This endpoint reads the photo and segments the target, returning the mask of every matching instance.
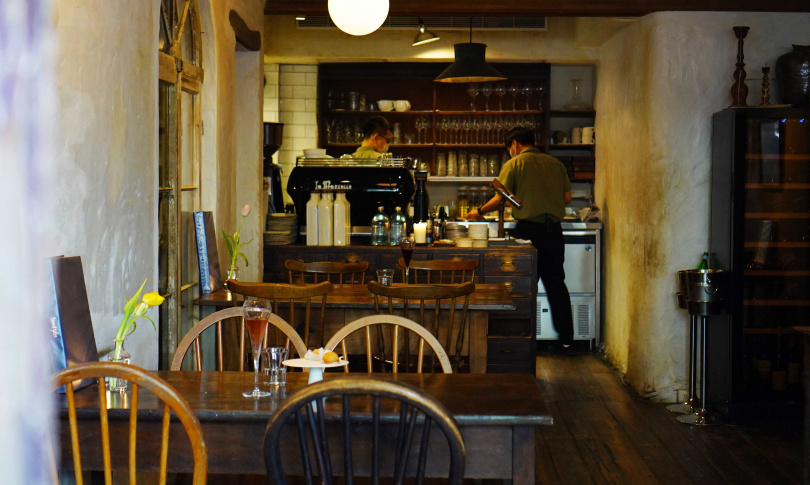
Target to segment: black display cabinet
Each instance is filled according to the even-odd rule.
[[[712,267],[732,271],[726,312],[711,317],[708,332],[707,381],[708,405],[720,411],[732,422],[752,419],[797,418],[802,410],[802,338],[791,329],[795,326],[807,325],[810,314],[810,110],[794,108],[734,108],[721,111],[713,115],[710,242]]]

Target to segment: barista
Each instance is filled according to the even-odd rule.
[[[366,121],[363,130],[364,139],[361,145],[352,155],[353,158],[378,158],[384,153],[388,151],[391,135],[390,125],[386,118],[379,116],[373,116]]]

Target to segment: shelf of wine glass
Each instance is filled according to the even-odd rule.
[[[421,148],[419,147],[427,148],[435,146],[434,144],[424,143],[410,143],[412,144],[400,143],[396,144],[391,143],[388,147],[408,147]],[[360,146],[360,141],[355,143],[329,143],[323,146],[327,148],[332,147],[352,147],[356,148]]]
[[[333,114],[338,115],[357,114],[370,116],[373,115],[380,115],[384,116],[393,115],[428,115],[432,114],[449,115],[511,115],[515,114],[522,115],[540,115],[546,112],[542,110],[445,110],[437,109],[435,110],[419,110],[397,111],[388,111],[330,110],[324,112],[328,115]]]
[[[747,219],[810,219],[810,212],[746,212],[743,216]]]
[[[406,143],[399,143],[395,144],[393,143],[388,145],[391,147],[400,147],[404,148],[409,147],[433,147],[450,149],[469,148],[502,148],[505,150],[503,143],[479,144],[459,143],[461,144],[415,143],[408,144]],[[358,147],[360,143],[330,143],[325,145],[325,147]]]
[[[595,148],[595,144],[573,144],[569,143],[567,144],[551,144],[550,147],[551,150],[576,150],[591,149]]]
[[[551,110],[550,113],[551,117],[566,118],[588,118],[595,117],[595,110],[591,109],[581,110],[564,110]]]
[[[497,176],[474,176],[476,177],[468,176],[429,176],[427,181],[431,183],[460,183],[483,184],[488,184],[494,180]]]
[[[325,110],[325,114],[346,115],[352,115],[354,114],[370,116],[375,115],[381,115],[385,116],[392,115],[425,115],[434,113],[434,110],[414,110],[400,111],[360,110],[333,110]]]

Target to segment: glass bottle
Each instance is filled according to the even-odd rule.
[[[318,246],[318,207],[321,197],[319,192],[313,191],[309,200],[306,205],[306,224],[307,228],[306,241],[307,246]]]
[[[580,79],[571,79],[570,81],[572,84],[572,95],[569,101],[564,107],[564,109],[571,110],[583,110],[589,108],[582,98],[581,86],[582,80]]]
[[[407,222],[406,217],[403,213],[401,207],[397,206],[395,209],[395,213],[391,216],[388,233],[388,244],[392,246],[398,246],[401,238],[405,236],[405,229]]]
[[[466,187],[463,186],[459,188],[457,200],[457,218],[464,218],[469,210],[469,201]]]
[[[699,270],[704,270],[709,269],[708,266],[708,258],[709,256],[708,252],[704,252],[702,256],[701,260],[697,268]]]
[[[333,243],[333,205],[331,192],[325,192],[318,204],[318,222],[317,226],[318,230],[318,246],[331,246]]]
[[[373,217],[371,223],[371,244],[374,246],[381,246],[387,244],[387,240],[388,226],[389,222],[383,206],[379,206],[377,212]]]

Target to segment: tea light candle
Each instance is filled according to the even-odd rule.
[[[426,236],[427,222],[419,222],[414,224],[414,231],[415,243],[420,244],[426,244]]]

